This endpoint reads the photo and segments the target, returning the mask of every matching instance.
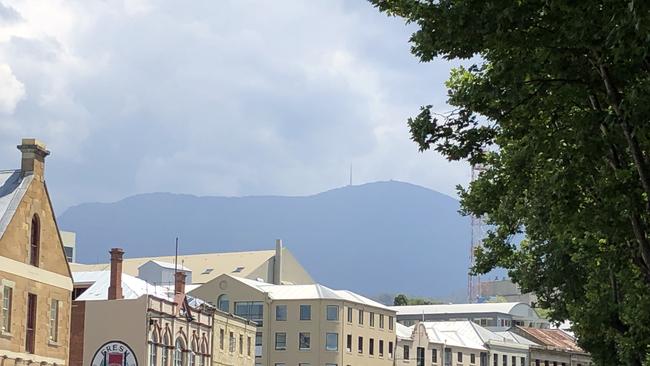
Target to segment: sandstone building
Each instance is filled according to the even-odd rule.
[[[35,139],[23,139],[18,148],[22,153],[21,169],[0,171],[0,359],[3,366],[38,364],[59,366],[67,364],[69,347],[71,295],[73,284],[44,177],[45,158],[50,154],[44,144]]]

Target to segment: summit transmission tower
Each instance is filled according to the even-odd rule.
[[[469,268],[471,269],[475,264],[475,255],[478,248],[482,246],[482,242],[485,235],[485,225],[483,217],[471,216],[471,239],[469,255]],[[477,303],[481,295],[481,280],[480,275],[476,275],[468,274],[468,303]],[[477,164],[472,166],[471,175],[471,181],[476,180],[481,173],[486,169],[482,164]]]

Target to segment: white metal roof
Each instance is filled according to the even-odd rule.
[[[497,313],[512,314],[514,309],[519,306],[529,306],[523,303],[511,302],[509,303],[485,303],[463,304],[450,304],[428,305],[393,306],[392,309],[396,311],[398,315],[411,315],[434,314],[454,314],[477,313]]]
[[[414,328],[414,326],[412,326],[408,327],[400,323],[396,323],[396,335],[398,339],[411,339]]]
[[[110,271],[95,271],[93,272],[73,272],[73,280],[75,284],[84,284],[93,283],[90,287],[81,294],[76,300],[81,301],[108,300],[108,289],[110,285]],[[122,290],[124,299],[135,299],[145,295],[152,295],[166,300],[173,301],[172,297],[168,296],[168,291],[165,287],[152,285],[138,278],[126,274],[122,274]]]
[[[138,267],[139,268],[143,266],[148,263],[152,262],[156,264],[161,267],[168,269],[176,269],[189,272],[192,272],[192,270],[186,267],[181,264],[176,265],[176,266],[172,263],[156,260],[151,260]]]
[[[513,332],[509,331],[499,331],[495,333],[513,342],[521,344],[530,346],[531,345],[538,346],[538,344],[523,337]]]
[[[281,285],[270,284],[265,282],[257,281],[228,275],[229,277],[237,280],[260,291],[268,294],[269,298],[277,300],[324,299],[342,300],[357,303],[387,310],[393,310],[382,304],[350,291],[346,290],[334,290],[320,284],[300,285],[285,284]]]
[[[20,170],[0,170],[0,237],[2,237],[26,191],[33,178],[33,174],[22,178]]]

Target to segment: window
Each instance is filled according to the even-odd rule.
[[[235,315],[239,316],[252,321],[256,322],[260,327],[263,326],[263,314],[264,302],[259,302],[249,301],[247,302],[235,302]]]
[[[162,366],[166,366],[168,365],[169,353],[170,342],[168,334],[165,334],[163,338],[163,343],[161,360],[161,364]]]
[[[383,357],[384,353],[384,342],[383,340],[379,340],[379,356],[382,357]]]
[[[34,353],[35,341],[36,322],[37,306],[37,295],[29,293],[28,295],[27,314],[26,332],[25,341],[25,348],[26,352],[32,354]]]
[[[287,319],[287,306],[285,305],[276,305],[276,321],[286,321]]]
[[[236,348],[236,340],[233,332],[229,332],[229,351],[230,353],[234,353]]]
[[[379,316],[379,328],[382,329],[384,328],[384,316],[385,315],[381,314]]]
[[[239,352],[242,356],[243,355],[244,341],[244,337],[241,333],[239,336]]]
[[[30,264],[34,266],[39,266],[39,260],[40,238],[40,222],[38,216],[34,215],[31,222],[31,226],[30,249]]]
[[[549,361],[547,360],[545,360],[544,363],[545,366],[549,366]]]
[[[326,317],[328,321],[338,321],[339,319],[339,306],[335,305],[327,305],[326,310]]]
[[[239,266],[241,267],[237,267],[231,272],[234,273],[239,273],[246,267]]]
[[[375,323],[375,314],[372,312],[370,312],[369,315],[369,323],[370,327],[374,327]]]
[[[471,364],[475,364],[475,354],[470,354],[470,362]]]
[[[2,317],[2,321],[0,329],[1,332],[6,333],[11,332],[11,324],[13,292],[13,288],[6,285],[3,288],[2,309],[2,313],[0,314]]]
[[[432,349],[432,363],[436,363],[437,361],[437,349]]]
[[[393,316],[389,316],[389,330],[393,330],[394,326],[393,321],[393,319],[394,321]]]
[[[389,341],[388,345],[388,349],[389,357],[393,358],[393,342],[391,341]]]
[[[502,366],[507,366],[508,362],[508,357],[507,355],[503,355],[502,358]]]
[[[452,364],[452,350],[449,348],[445,348],[444,351],[444,365],[447,366],[451,366]]]
[[[255,341],[255,357],[260,357],[262,356],[263,336],[262,332],[256,332]]]
[[[525,357],[521,357],[520,360],[520,366],[526,366],[526,359]]]
[[[302,350],[306,350],[310,349],[310,333],[308,332],[300,332],[299,335],[299,349]]]
[[[154,330],[156,329],[152,330],[149,345],[149,365],[154,366],[158,365],[157,364],[158,350],[157,342],[158,344],[158,338],[156,330]]]
[[[308,363],[300,363],[297,365],[302,366],[310,366],[310,364]]]
[[[359,336],[358,339],[358,353],[363,353],[363,337]]]
[[[463,359],[463,354],[462,352],[458,352],[457,357],[457,361],[460,363],[462,363]]]
[[[326,333],[326,350],[331,351],[338,351],[338,334],[336,333]]]
[[[417,347],[416,352],[416,366],[425,366],[425,351],[424,347]]]
[[[196,340],[193,340],[191,343],[191,348],[190,352],[187,353],[189,357],[189,366],[195,366],[196,364],[196,357],[197,347]]]
[[[326,363],[325,366],[337,366],[337,364],[330,363]]]
[[[286,364],[284,363],[276,363],[273,365],[278,366],[286,366]]]
[[[183,340],[181,338],[177,338],[173,355],[173,366],[184,366],[184,352],[183,352],[185,348]]]
[[[361,325],[363,325],[364,321],[364,314],[363,310],[359,309],[358,312],[358,323]]]
[[[517,358],[516,356],[512,356],[512,366],[516,366],[516,362]]]
[[[250,336],[248,336],[247,339],[247,356],[249,356],[249,358],[252,354],[252,340]]]
[[[410,358],[410,350],[408,345],[404,345],[403,348],[403,356],[404,360],[409,360]]]
[[[540,366],[540,361],[541,360],[537,359],[535,361],[535,366]]]
[[[369,353],[370,355],[374,355],[374,340],[375,339],[371,338],[369,340]]]
[[[217,304],[218,309],[225,312],[230,312],[229,307],[229,299],[227,295],[225,294],[223,294],[218,297]]]
[[[59,312],[59,300],[52,300],[50,306],[49,337],[50,341],[54,342],[58,342],[58,334]]]
[[[275,333],[275,350],[286,350],[286,333],[282,332],[279,332]]]
[[[311,305],[300,305],[300,320],[311,320]]]
[[[346,338],[346,349],[348,352],[352,352],[352,335],[350,334],[348,334]]]
[[[214,269],[212,268],[207,268],[200,274],[205,274],[203,275],[210,274]]]
[[[498,354],[495,353],[493,356],[493,366],[498,366]]]
[[[224,350],[224,345],[225,339],[224,341],[225,336],[225,332],[224,329],[220,329],[219,337],[219,341],[220,349],[223,350]]]

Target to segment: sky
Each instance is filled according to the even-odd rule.
[[[394,179],[421,185],[454,196],[455,186],[469,181],[469,165],[449,162],[435,152],[420,153],[408,134],[407,118],[417,114],[420,106],[430,104],[439,112],[447,111],[445,81],[454,64],[440,59],[423,65],[409,52],[408,38],[413,30],[400,19],[389,18],[362,0],[198,1],[187,2],[135,0],[114,1],[0,0],[0,169],[19,168],[20,157],[16,147],[22,137],[35,137],[45,142],[52,153],[46,161],[46,180],[57,213],[82,202],[112,202],[137,193],[171,192],[201,195],[309,195],[348,184],[351,165],[353,184]]]

